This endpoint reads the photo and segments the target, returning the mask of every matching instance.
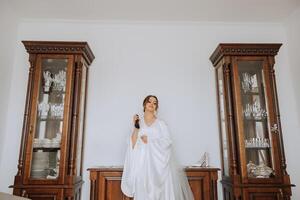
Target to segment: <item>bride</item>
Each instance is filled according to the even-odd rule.
[[[130,138],[125,160],[124,168],[121,185],[122,192],[129,197],[134,197],[134,200],[194,200],[194,198],[185,174],[183,170],[178,167],[173,158],[172,151],[172,143],[166,123],[155,116],[155,114],[158,108],[158,100],[156,96],[150,95],[143,100],[144,116],[140,119],[138,115],[134,115],[134,121],[135,127]]]

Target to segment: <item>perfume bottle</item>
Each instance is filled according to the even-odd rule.
[[[137,117],[136,121],[135,119],[135,125],[134,123],[135,128],[140,129],[139,118],[138,114]]]

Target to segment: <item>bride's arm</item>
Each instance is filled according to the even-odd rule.
[[[131,136],[132,146],[133,149],[137,141],[138,135],[138,129],[136,128],[134,128],[134,130]]]
[[[134,126],[133,134],[132,132],[131,138],[132,148],[134,149],[136,142],[137,142],[139,129],[135,127]],[[139,120],[139,116],[137,114],[133,116],[133,123],[134,125],[136,121]]]

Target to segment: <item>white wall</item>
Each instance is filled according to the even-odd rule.
[[[209,151],[211,166],[220,167],[219,142],[215,90],[215,75],[209,57],[219,42],[279,42],[286,43],[284,27],[278,24],[244,24],[206,23],[152,22],[85,22],[63,21],[24,21],[19,25],[18,43],[15,56],[14,72],[12,78],[14,86],[10,93],[8,110],[6,134],[10,137],[4,142],[4,147],[9,154],[4,154],[5,165],[1,165],[0,176],[0,190],[7,191],[7,185],[12,184],[17,165],[18,149],[21,134],[26,88],[28,65],[27,60],[28,56],[20,42],[22,40],[83,40],[88,41],[96,57],[90,69],[87,109],[85,150],[84,159],[84,176],[83,199],[89,199],[89,184],[87,168],[99,165],[122,165],[124,156],[125,140],[129,133],[131,118],[134,113],[142,111],[142,99],[148,94],[156,94],[160,101],[159,115],[167,121],[173,134],[177,154],[181,164],[187,165],[196,162],[205,151]],[[286,70],[289,66],[286,45],[284,45],[277,58],[278,85],[284,130],[295,130],[299,126],[290,115],[295,109],[295,102],[292,85],[288,81],[291,77],[290,71]],[[296,173],[296,168],[292,169],[287,167],[293,177]],[[294,156],[288,158],[295,161],[295,166],[299,163]],[[299,145],[294,147],[293,152],[300,151]],[[293,153],[291,149],[287,149],[287,154]],[[281,95],[289,96],[288,100]]]
[[[14,15],[12,15],[12,10],[5,4],[0,6],[0,36],[1,34],[0,41],[1,46],[0,51],[0,78],[1,82],[0,87],[0,141],[0,164],[2,160],[3,147],[3,143],[5,135],[6,121],[7,117],[6,116],[8,108],[8,98],[10,90],[10,83],[11,83],[10,79],[12,74],[14,53],[15,45],[17,34],[17,17]]]
[[[285,22],[286,32],[288,43],[288,52],[291,71],[295,94],[296,96],[297,102],[300,102],[300,88],[299,89],[300,81],[299,77],[300,71],[300,66],[299,68],[300,59],[299,55],[300,49],[300,21],[299,23],[300,15],[300,8],[297,10],[288,17]],[[300,119],[300,103],[298,105],[298,109],[297,109],[299,117]]]
[[[285,141],[287,145],[285,145],[287,154],[286,156],[288,160],[288,166],[290,170],[293,174],[291,177],[292,182],[297,186],[298,191],[299,191],[300,181],[300,173],[296,173],[296,169],[300,169],[299,155],[299,151],[295,147],[299,146],[300,142],[300,81],[300,77],[299,79],[300,71],[300,58],[299,54],[300,50],[300,21],[299,23],[300,15],[300,7],[286,19],[285,24],[286,33],[287,39],[288,59],[290,68],[290,73],[291,75],[289,81],[290,85],[293,90],[295,98],[295,110],[285,114],[291,119],[285,121],[289,123],[294,123],[298,126],[283,133],[286,134]],[[300,199],[300,195],[299,192],[295,192],[294,199]],[[289,99],[289,94],[286,93],[283,97]],[[282,99],[282,102],[286,101]]]

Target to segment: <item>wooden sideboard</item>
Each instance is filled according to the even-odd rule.
[[[88,170],[90,173],[90,200],[133,200],[125,196],[122,192],[120,187],[123,168],[121,167],[97,167],[93,168],[89,168]],[[185,170],[193,193],[196,200],[217,200],[217,190],[218,168],[214,168],[186,167]]]

